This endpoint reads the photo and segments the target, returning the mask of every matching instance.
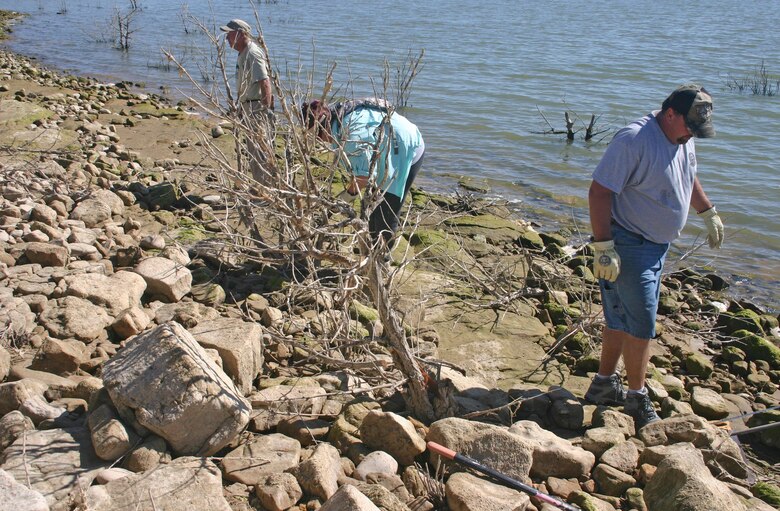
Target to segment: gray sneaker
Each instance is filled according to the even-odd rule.
[[[647,424],[661,420],[656,412],[648,394],[629,393],[626,397],[624,408],[624,413],[630,416],[634,419],[635,425],[637,431]]]
[[[626,394],[619,374],[615,373],[610,376],[608,380],[601,381],[594,377],[593,381],[585,395],[585,399],[597,405],[621,405],[625,403]]]

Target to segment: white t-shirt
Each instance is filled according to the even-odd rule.
[[[614,137],[592,175],[594,180],[614,193],[612,203],[612,219],[626,229],[656,243],[670,243],[678,237],[687,219],[697,167],[693,137],[683,145],[670,142],[663,132],[653,112],[621,129]]]

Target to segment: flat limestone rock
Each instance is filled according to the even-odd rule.
[[[29,482],[31,488],[43,495],[50,507],[67,497],[70,492],[78,487],[80,481],[85,481],[87,485],[97,473],[109,465],[98,459],[92,445],[89,430],[82,428],[61,429],[27,432],[19,437],[3,452],[1,469],[9,473],[18,481]]]

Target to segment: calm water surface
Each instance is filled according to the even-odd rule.
[[[259,18],[275,64],[285,77],[289,68],[313,74],[318,84],[329,62],[337,62],[336,82],[350,96],[373,94],[373,84],[380,82],[385,58],[395,67],[404,61],[409,50],[425,49],[425,67],[413,85],[408,116],[419,125],[427,142],[426,163],[420,182],[424,187],[453,190],[453,176],[466,175],[489,180],[493,194],[515,201],[526,214],[538,216],[546,228],[577,220],[588,232],[586,195],[591,173],[614,129],[659,107],[665,96],[680,83],[694,81],[705,85],[714,95],[717,138],[697,142],[701,181],[727,226],[727,239],[722,251],[699,250],[693,259],[696,264],[713,266],[722,275],[733,275],[734,291],[778,307],[780,276],[780,143],[780,98],[738,93],[727,88],[728,79],[753,75],[762,61],[769,73],[780,74],[780,0],[754,2],[658,0],[652,3],[621,0],[606,2],[567,1],[563,2],[440,0],[434,1],[272,0],[258,3]],[[173,50],[194,72],[208,50],[207,39],[181,17],[184,9],[213,28],[236,16],[255,23],[249,2],[235,0],[191,2],[140,0],[129,53],[112,49],[110,20],[116,9],[126,10],[129,2],[118,0],[0,0],[0,8],[30,13],[6,45],[15,51],[39,58],[46,65],[107,80],[143,81],[150,87],[166,86],[174,97],[191,93],[191,87],[173,71],[165,69],[160,47]],[[548,128],[542,114],[558,129],[564,128],[563,112],[568,110],[586,122],[592,113],[598,115],[598,126],[608,131],[600,141],[587,143],[579,137],[569,145],[563,136],[538,134]],[[686,251],[703,232],[702,222],[692,217],[674,252]]]

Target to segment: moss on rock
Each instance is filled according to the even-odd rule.
[[[749,309],[745,309],[734,313],[725,312],[718,317],[717,325],[723,329],[726,334],[732,334],[739,330],[746,330],[755,334],[763,334],[763,330],[761,326],[761,317],[755,312]]]
[[[762,360],[768,362],[773,369],[780,369],[780,349],[769,341],[757,335],[746,330],[739,330],[733,333],[734,336],[740,338],[740,345],[747,356],[748,360]]]

